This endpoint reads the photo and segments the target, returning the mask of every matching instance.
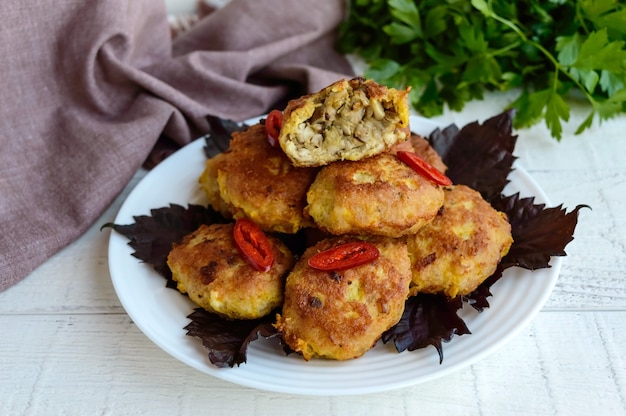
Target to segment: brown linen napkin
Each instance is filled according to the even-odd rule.
[[[261,114],[299,94],[314,91],[352,72],[349,63],[333,50],[333,32],[345,12],[342,0],[271,0],[257,1],[235,0],[206,18],[172,42],[164,4],[154,0],[102,0],[97,2],[55,1],[53,6],[44,7],[36,0],[5,0],[0,5],[0,87],[0,288],[4,290],[24,277],[53,254],[83,233],[115,198],[146,159],[159,138],[167,138],[178,146],[185,144],[208,130],[207,114],[240,121]]]

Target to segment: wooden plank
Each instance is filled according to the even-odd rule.
[[[544,171],[535,173],[535,178],[540,182],[553,184],[550,197],[554,206],[561,204],[570,211],[578,204],[588,204],[592,208],[581,210],[574,240],[566,248],[567,256],[563,258],[563,267],[554,292],[547,305],[548,308],[589,310],[598,309],[624,310],[626,306],[626,235],[626,197],[626,173],[614,171],[585,172],[571,171]]]
[[[445,412],[488,415],[545,414],[625,414],[626,366],[622,351],[626,341],[626,312],[542,312],[531,325],[499,351],[469,367],[434,381],[395,391],[366,396],[332,397],[305,397],[257,391],[227,383],[189,368],[163,352],[146,338],[123,314],[83,315],[0,315],[0,326],[3,330],[3,341],[0,345],[0,414],[45,414],[47,409],[55,409],[55,414],[79,415],[86,414],[163,414],[172,415],[211,412],[215,414],[273,414],[277,415],[322,414],[389,415]]]

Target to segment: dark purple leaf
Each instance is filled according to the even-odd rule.
[[[550,267],[549,263],[551,256],[566,256],[565,246],[574,239],[574,233],[578,220],[578,214],[581,208],[591,208],[587,205],[579,205],[567,214],[562,205],[547,209],[544,204],[534,204],[534,197],[520,198],[517,193],[510,196],[501,196],[491,201],[495,209],[506,213],[511,224],[514,242],[509,252],[502,261],[504,268],[516,266],[531,270]]]
[[[573,210],[568,213],[561,206],[546,209],[545,204],[534,204],[534,197],[522,198],[517,193],[510,196],[500,196],[491,200],[491,204],[494,208],[507,214],[512,228],[513,243],[508,253],[502,260],[495,273],[481,284],[474,292],[467,296],[467,301],[476,309],[480,311],[490,306],[486,298],[491,296],[490,287],[502,277],[502,272],[507,268],[516,266],[531,270],[550,267],[550,259],[554,256],[565,256],[565,246],[573,240],[574,231],[578,221],[578,214],[581,208],[590,208],[586,205],[579,205]]]
[[[255,320],[229,320],[208,312],[203,309],[198,308],[187,317],[192,320],[185,328],[188,336],[196,337],[201,340],[203,346],[209,350],[208,356],[211,363],[218,367],[234,367],[246,362],[247,358],[247,349],[250,343],[260,336],[267,339],[280,336],[273,326],[273,313],[264,318]]]
[[[227,120],[212,116],[208,116],[207,120],[211,129],[210,133],[204,136],[205,142],[204,152],[207,157],[211,158],[222,152],[223,152],[229,148],[232,133],[245,130],[249,127],[248,125]]]
[[[419,294],[409,298],[406,302],[403,314],[399,322],[393,327],[384,333],[382,339],[384,343],[393,342],[399,353],[406,350],[412,351],[432,345],[437,349],[441,363],[443,359],[442,341],[447,342],[451,340],[454,335],[462,335],[471,333],[462,319],[456,313],[462,306],[461,298],[449,299],[442,295]]]
[[[512,169],[512,165],[515,159],[513,153],[518,136],[512,134],[512,126],[514,115],[514,111],[507,111],[487,120],[482,124],[475,122],[466,125],[460,130],[453,125],[442,130],[436,129],[429,137],[429,141],[448,167],[446,174],[455,184],[464,184],[478,191],[488,201],[500,194],[508,182],[508,176]]]
[[[122,225],[110,223],[104,224],[102,228],[109,227],[128,238],[128,245],[134,249],[133,256],[153,266],[156,271],[168,281],[167,287],[175,287],[175,283],[171,279],[171,272],[167,264],[167,257],[174,243],[181,241],[184,236],[194,231],[202,224],[225,222],[222,216],[209,207],[197,205],[190,205],[186,208],[172,203],[170,206],[151,210],[150,215],[137,216],[133,217],[134,223],[127,225]]]

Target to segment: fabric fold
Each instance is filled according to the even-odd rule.
[[[239,121],[264,113],[303,93],[315,91],[342,77],[353,75],[348,61],[334,50],[334,31],[343,16],[344,2],[337,0],[323,0],[313,4],[302,0],[232,1],[200,22],[172,44],[164,3],[152,0],[106,0],[95,2],[56,1],[53,8],[43,8],[34,0],[7,0],[0,5],[3,21],[0,31],[1,74],[0,115],[2,148],[0,162],[0,290],[4,290],[26,276],[41,263],[82,234],[106,209],[152,152],[159,152],[164,141],[171,147],[184,145],[208,130],[207,116],[212,115]]]

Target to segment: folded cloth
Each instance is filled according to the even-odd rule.
[[[311,92],[353,73],[348,61],[334,50],[333,39],[335,28],[342,19],[345,5],[342,0],[267,0],[261,1],[233,0],[172,41],[164,3],[153,0],[105,0],[94,2],[59,0],[48,8],[33,0],[4,0],[0,6],[3,23],[0,27],[0,92],[0,231],[0,290],[4,290],[24,277],[53,254],[81,235],[104,211],[142,165],[161,137],[180,147],[209,130],[207,115],[241,121],[283,105],[285,100],[306,92]]]

